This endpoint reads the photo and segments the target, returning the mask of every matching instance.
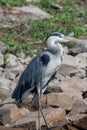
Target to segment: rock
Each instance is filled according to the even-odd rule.
[[[43,94],[45,95],[41,96],[41,100],[42,108],[47,108],[47,106],[56,108],[60,108],[59,107],[66,110],[71,110],[72,104],[73,104],[73,100],[71,98],[69,94],[65,93],[50,93],[48,94]],[[31,107],[29,104],[31,104],[32,98],[28,98],[24,103],[21,104],[24,106],[28,106],[29,110],[31,110],[34,109],[32,110],[38,109],[38,100],[35,102],[32,108]]]
[[[68,63],[66,64],[62,64],[58,71],[56,75],[57,78],[60,79],[59,76],[59,74],[63,76],[62,80],[63,79],[65,78],[63,77],[67,78],[68,77],[72,77],[77,76],[81,78],[83,78],[87,75],[86,74],[85,70],[78,68],[77,70],[77,67],[73,65],[68,65]]]
[[[10,125],[10,126],[14,124],[14,122],[26,115],[29,114],[29,110],[25,108],[19,108],[14,104],[5,104],[4,106],[0,108],[0,120],[2,123],[2,124],[6,125],[6,124]]]
[[[71,32],[70,31],[69,36],[74,37],[75,33],[73,32]]]
[[[64,110],[60,108],[55,108],[57,109],[53,108],[49,108],[47,109],[43,109],[44,114],[47,122],[49,126],[59,125],[57,124],[56,124],[58,120],[61,120],[65,118],[65,114],[66,115]],[[25,125],[29,124],[28,125],[32,123],[32,126],[31,127],[29,126],[28,130],[29,129],[32,127],[36,128],[34,127],[36,127],[37,130],[38,128],[38,112],[36,111],[37,112],[32,112],[28,115],[27,116],[22,118],[15,123],[16,126],[19,126],[27,124]],[[41,122],[41,126],[45,125],[44,124],[44,121],[41,115],[40,122]]]
[[[38,110],[38,98],[32,106],[31,104],[31,100],[32,102],[33,95],[31,95],[23,102],[22,102],[21,106],[23,107],[27,106],[27,107],[30,111],[34,111]],[[41,102],[42,108],[45,109],[48,107],[47,101],[47,97],[48,96],[45,95],[41,96],[41,100],[40,98]],[[3,105],[3,102],[2,103]]]
[[[47,13],[44,11],[43,11],[37,7],[33,5],[29,5],[31,6],[16,7],[12,7],[10,11],[11,14],[16,15],[16,18],[18,14],[19,18],[22,17],[22,18],[24,17],[27,18],[25,17],[35,20],[39,20],[37,19],[41,20],[39,19],[50,18],[51,16],[51,15]]]
[[[87,91],[83,91],[82,95],[84,100],[86,97],[87,99]]]
[[[0,68],[0,77],[1,77],[12,80],[15,79],[16,75],[13,73],[11,73],[10,69],[6,68]]]
[[[62,72],[62,74],[67,77],[68,76],[70,76],[71,77],[76,75],[82,78],[84,78],[86,75],[87,68],[86,70],[87,64],[87,53],[80,53],[82,54],[78,54],[78,55],[74,57],[70,55],[65,54],[64,57],[63,64],[60,68],[59,71],[60,69],[60,75]],[[64,68],[67,67],[67,69]],[[62,70],[63,68],[63,72]],[[65,75],[64,74],[65,72]],[[66,75],[67,74],[69,75]]]
[[[78,61],[74,59],[76,58],[70,55],[65,54],[64,57],[63,63],[61,63],[69,66],[78,67]]]
[[[17,107],[15,104],[5,104],[4,106],[0,108],[0,119],[2,123],[2,124],[6,125],[7,123],[9,125],[20,118],[21,118],[21,116]]]
[[[11,98],[11,94],[10,97],[6,98],[3,102],[0,103],[0,106],[3,106],[5,104],[9,104],[14,102],[14,99]]]
[[[30,60],[31,62],[31,57],[27,56],[29,57],[23,58],[18,58],[19,62],[24,65],[27,66],[25,65],[29,64]]]
[[[19,111],[22,117],[23,117],[28,114],[30,113],[28,109],[24,107],[23,107],[19,109]]]
[[[56,84],[54,85],[58,87],[60,87],[61,90],[68,95],[73,99],[73,102],[77,100],[78,99],[82,99],[83,97],[82,96],[82,92],[87,90],[87,79],[82,79],[76,76],[75,77],[69,78],[66,79],[66,80],[59,82]],[[54,87],[54,86],[50,86],[53,87]]]
[[[87,113],[86,115],[82,114],[83,115],[78,116],[80,115],[76,116],[76,117],[72,124],[77,127],[81,129],[87,130]]]
[[[53,3],[51,4],[52,8],[57,9],[59,9],[61,12],[63,9],[63,7],[58,4],[55,4]]]
[[[64,80],[69,76],[67,74],[66,77],[64,73],[64,75],[60,72],[59,71],[61,68],[59,68],[59,69],[57,73],[56,72],[55,80],[58,80],[56,82],[53,80],[52,83],[54,81],[54,85],[55,87],[55,83],[57,82],[57,83]]]
[[[8,61],[8,66],[10,67],[18,65],[18,60],[16,56],[12,54],[8,54],[7,56],[8,58],[7,63]]]
[[[26,55],[22,49],[21,52],[17,52],[16,55],[19,57],[17,58],[25,59],[26,57]]]
[[[74,57],[70,55],[64,55],[64,57],[63,64],[76,67],[79,68],[85,68],[86,66],[86,61],[87,63],[86,59],[86,55],[87,53],[82,53],[84,54],[80,54]],[[83,56],[83,60],[82,58]]]
[[[72,124],[67,124],[69,125],[66,125],[67,130],[79,130],[79,128],[75,128],[75,126],[70,125]]]
[[[67,117],[68,117],[68,119],[71,123],[72,124],[77,127],[81,129],[87,130],[87,104],[84,104],[86,103],[82,100],[78,100],[73,104],[71,112],[69,113]]]
[[[5,43],[4,45],[4,43],[0,41],[0,51],[1,53],[5,53],[6,52],[8,48],[7,47]]]
[[[68,54],[69,52],[69,50],[67,46],[63,46],[64,50],[64,55]]]
[[[8,97],[9,97],[10,93],[11,95],[12,90],[11,86],[12,82],[11,80],[1,77],[0,78],[0,99],[3,100]]]
[[[79,64],[78,64],[80,68],[84,68],[87,67],[87,53],[83,53],[79,54],[74,58],[77,59]]]
[[[16,77],[17,76],[13,73],[11,73],[11,72],[8,68],[6,71],[5,69],[4,76],[6,79],[9,79],[13,81]]]
[[[0,126],[0,130],[25,130],[25,128],[23,127],[16,128],[12,128],[1,125]],[[27,127],[26,130],[28,130]]]
[[[72,106],[72,100],[70,96],[68,94],[64,93],[49,93],[51,94],[47,94],[47,104],[51,106],[58,107],[62,108],[66,110],[70,110]]]
[[[87,112],[87,104],[82,100],[77,100],[73,103],[71,111],[68,115],[69,118],[71,118],[71,116],[75,116],[77,114],[81,114],[85,112],[86,110]]]
[[[16,76],[21,74],[24,70],[25,69],[23,65],[22,64],[18,64],[18,65],[10,68],[11,73],[15,74]]]
[[[3,70],[4,70],[1,66],[0,68],[0,77],[3,77]]]
[[[4,63],[3,56],[1,52],[0,53],[0,65],[1,67]]]
[[[72,55],[76,55],[80,53],[87,52],[87,40],[81,40],[77,42],[74,47],[73,47],[69,49],[69,53]]]
[[[75,76],[80,77],[82,79],[86,77],[86,72],[84,68],[82,69],[78,69],[78,72],[76,73],[72,73],[70,76],[70,77]]]
[[[55,84],[54,85],[50,83],[47,88],[45,92],[45,94],[50,93],[62,93],[64,91],[62,89]]]

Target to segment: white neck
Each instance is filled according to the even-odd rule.
[[[63,53],[63,49],[61,45],[58,41],[58,38],[54,37],[56,38],[51,37],[47,39],[46,42],[46,48],[51,52],[54,54],[59,54]]]

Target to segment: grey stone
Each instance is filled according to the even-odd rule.
[[[75,44],[75,46],[69,49],[69,53],[73,55],[79,54],[80,53],[87,52],[87,40],[81,40]]]
[[[64,49],[64,55],[69,53],[69,50],[67,46],[63,47]]]
[[[1,66],[0,69],[0,78],[2,76],[3,78],[2,74],[3,76],[3,70],[4,70]]]
[[[0,67],[0,77],[1,77],[12,80],[16,78],[14,77],[16,77],[14,73],[11,73],[10,69],[8,68],[4,68]]]
[[[14,99],[11,98],[11,94],[10,96],[3,100],[4,101],[0,103],[1,107],[2,106],[5,104],[9,104],[15,101],[14,100]]]
[[[46,119],[47,123],[48,121],[49,127],[52,126],[56,126],[56,122],[58,122],[60,120],[64,119],[66,115],[65,110],[60,108],[50,108],[46,109],[43,109],[44,115]],[[28,115],[15,122],[15,126],[22,126],[20,125],[25,126],[23,125],[30,126],[26,128],[30,129],[34,128],[32,129],[35,130],[33,129],[38,130],[38,113],[39,112],[35,111],[28,114]],[[45,125],[44,121],[42,116],[40,116],[40,125],[43,126]],[[31,125],[32,126],[29,125],[30,123]],[[33,127],[36,126],[36,128]]]
[[[77,114],[80,114],[85,112],[86,110],[87,112],[87,104],[84,104],[86,103],[82,100],[77,100],[73,103],[71,112],[68,114],[68,117],[73,116]]]
[[[6,52],[8,48],[7,49],[7,45],[0,41],[0,51],[1,53],[5,53]]]
[[[19,58],[18,59],[15,55],[9,54],[8,55],[8,61],[7,68],[9,68],[10,74],[12,73],[16,75],[14,76],[15,78],[17,74],[18,75],[24,70],[24,66],[20,63]]]
[[[7,57],[8,57],[7,62],[8,64],[6,65],[10,67],[18,65],[18,60],[16,56],[12,54],[8,54]]]
[[[27,66],[25,65],[29,64],[30,60],[31,62],[31,57],[27,56],[29,57],[22,58],[18,58],[18,60],[21,64]]]
[[[16,75],[20,75],[23,71],[25,69],[23,65],[21,64],[19,64],[13,67],[10,67],[10,72],[15,74]]]
[[[47,95],[47,104],[51,106],[58,107],[62,108],[66,110],[70,110],[72,106],[72,102],[73,102],[69,94],[67,93],[50,93],[48,94]]]
[[[87,53],[80,53],[82,54],[78,54],[78,55],[74,57],[70,55],[66,55],[65,53],[63,63],[64,64],[72,66],[79,68],[85,68],[87,65]]]
[[[63,63],[61,63],[69,66],[79,67],[78,66],[78,61],[74,59],[76,58],[70,55],[65,54],[64,57]]]
[[[76,56],[75,55],[75,59],[79,60],[78,61],[78,65],[80,68],[84,68],[87,67],[87,53],[85,52],[83,53],[81,53]]]
[[[78,128],[81,129],[87,130],[87,104],[84,104],[86,103],[82,100],[79,100],[75,101],[75,102],[72,107],[72,109],[68,115],[67,114],[67,119],[68,119],[70,123],[71,121],[71,125],[72,124]]]
[[[87,80],[86,79],[82,79],[76,76],[75,77],[69,78],[66,79],[66,80],[59,82],[56,84],[54,85],[59,87],[60,87],[60,88],[63,92],[68,94],[73,100],[73,102],[77,100],[78,99],[83,99],[82,94],[82,92],[87,90]],[[52,86],[50,87],[55,87],[53,86]]]
[[[85,70],[81,69],[76,69],[78,68],[72,65],[64,64],[62,64],[58,71],[58,74],[56,75],[60,75],[59,74],[65,77],[65,78],[68,77],[72,77],[77,76],[83,78],[86,76]],[[58,77],[59,79],[59,76],[55,76]],[[63,78],[62,77],[62,79],[63,79]]]
[[[17,76],[13,73],[8,69],[4,71],[6,72],[4,73],[5,75],[3,76],[7,79],[14,80],[16,77]]]
[[[23,18],[29,18],[35,20],[47,18],[50,18],[52,16],[39,8],[33,5],[29,5],[31,6],[16,7],[12,7],[11,9],[11,13],[15,15],[14,16],[18,17],[17,16],[17,13],[19,17],[18,18],[22,17]],[[25,14],[25,15],[24,16],[24,14]]]
[[[1,52],[0,53],[0,65],[1,67],[4,63],[3,56]]]
[[[22,49],[21,52],[16,53],[16,54],[18,57],[19,58],[25,59],[26,57],[26,55],[23,51]]]
[[[63,7],[58,4],[55,4],[53,3],[51,4],[52,8],[57,9],[61,11],[63,10]]]
[[[0,99],[3,100],[10,96],[12,91],[11,84],[12,86],[12,84],[11,80],[1,77],[0,78]]]

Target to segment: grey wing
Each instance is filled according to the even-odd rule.
[[[44,55],[39,55],[32,60],[26,68],[22,74],[20,78],[17,86],[14,91],[12,95],[12,98],[17,99],[15,100],[21,101],[25,92],[27,92],[27,97],[28,95],[28,94],[32,93],[34,93],[32,92],[37,93],[37,88],[38,84],[40,84],[42,80],[42,79],[44,76],[46,69],[46,67],[49,61],[49,56],[46,54],[42,54]]]

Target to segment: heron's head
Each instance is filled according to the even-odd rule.
[[[70,41],[70,40],[69,36],[66,36],[58,32],[54,32],[52,33],[47,37],[45,41],[47,49],[52,51],[56,51],[61,50],[62,52],[63,48],[62,45],[60,43],[66,42]]]
[[[46,38],[45,42],[49,44],[53,42],[55,44],[59,43],[66,42],[70,41],[70,37],[68,36],[66,36],[58,32],[54,32],[52,33]]]

